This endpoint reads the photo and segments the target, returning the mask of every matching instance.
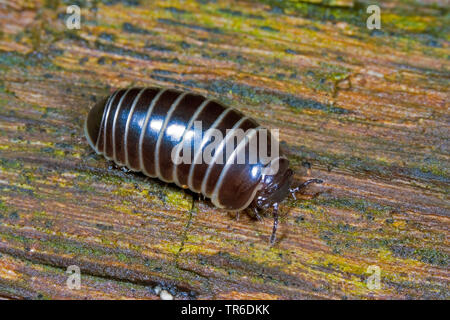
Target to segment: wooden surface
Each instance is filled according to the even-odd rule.
[[[371,31],[366,28],[366,8],[372,1],[347,2],[340,8],[328,0],[318,6],[299,1],[116,1],[0,0],[0,297],[43,299],[66,298],[159,298],[152,289],[158,285],[171,291],[177,299],[263,298],[268,299],[380,299],[449,299],[449,128],[449,28],[448,1],[380,1],[383,29]],[[284,201],[278,242],[272,248],[268,244],[272,221],[257,222],[244,215],[237,222],[232,215],[214,208],[209,201],[197,201],[192,211],[192,195],[172,186],[121,170],[95,154],[88,145],[81,126],[91,105],[116,87],[137,86],[171,86],[197,91],[237,108],[271,128],[280,128],[280,137],[300,181],[312,176],[325,180],[324,185],[311,187],[299,199]],[[82,7],[81,30],[68,30],[65,25],[66,6],[75,3]],[[82,268],[81,290],[68,290],[66,269],[71,264]],[[368,266],[378,266],[381,271],[381,289],[367,288]]]

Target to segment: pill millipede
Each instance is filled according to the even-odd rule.
[[[85,123],[85,133],[89,144],[98,153],[117,164],[150,177],[154,177],[200,194],[210,199],[216,207],[237,212],[250,209],[257,218],[261,219],[260,212],[266,212],[271,208],[274,221],[270,244],[275,242],[278,223],[279,204],[290,194],[294,194],[311,183],[322,183],[320,179],[311,179],[295,187],[291,187],[294,173],[289,167],[289,161],[280,150],[263,158],[259,157],[260,150],[250,148],[252,139],[260,139],[257,148],[263,143],[268,151],[274,143],[274,137],[269,133],[264,136],[256,134],[263,128],[254,120],[239,111],[196,93],[167,88],[148,87],[119,89],[99,102],[90,110]],[[235,136],[237,129],[246,133],[244,138],[234,144],[234,149],[227,153],[224,149]],[[185,146],[194,146],[199,135],[201,139],[200,146],[187,156]],[[202,155],[208,148],[213,150],[210,162],[201,161]],[[216,141],[215,148],[211,148],[214,137],[212,128],[222,135],[222,141]],[[277,171],[268,174],[266,169],[276,164]],[[249,161],[255,151],[258,155],[255,161]],[[235,160],[241,155],[245,161],[240,162]],[[189,161],[180,161],[187,157]]]

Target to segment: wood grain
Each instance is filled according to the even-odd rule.
[[[65,24],[68,1],[0,1],[0,297],[44,299],[108,298],[159,298],[154,291],[155,286],[166,288],[178,299],[449,299],[449,121],[449,22],[446,1],[381,1],[382,30],[367,30],[366,25],[368,1],[357,1],[351,8],[317,5],[296,1],[146,1],[128,0],[76,1],[82,9],[81,30],[68,30]],[[231,214],[214,208],[208,200],[193,201],[193,195],[170,185],[116,168],[91,150],[83,135],[83,121],[93,103],[120,86],[170,86],[202,93],[237,108],[271,128],[279,128],[283,147],[287,150],[298,181],[314,176],[325,180],[324,185],[310,187],[298,200],[285,200],[278,242],[270,248],[271,218],[259,223],[242,214],[238,222]],[[72,264],[81,267],[82,289],[70,290],[66,285],[66,268]],[[381,289],[368,289],[368,266],[378,266],[381,271]]]

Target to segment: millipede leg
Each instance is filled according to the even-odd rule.
[[[193,194],[192,197],[191,213],[192,212],[194,212],[195,208],[195,202],[200,200],[200,196],[197,194]]]
[[[273,206],[273,212],[272,212],[274,219],[273,229],[272,234],[270,238],[270,243],[272,246],[275,242],[276,238],[276,233],[278,225],[278,203],[275,203]]]
[[[254,207],[253,210],[253,212],[258,221],[262,221],[264,219],[260,216],[262,215],[259,215],[258,208]]]
[[[297,192],[309,185],[309,184],[314,183],[320,184],[323,183],[323,180],[319,179],[312,179],[308,180],[298,186],[294,188],[291,188],[289,191],[293,197],[295,199],[296,199],[295,194]]]

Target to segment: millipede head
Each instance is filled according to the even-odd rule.
[[[256,193],[254,201],[251,205],[261,210],[267,210],[275,204],[282,202],[289,194],[290,187],[292,183],[293,171],[289,167],[289,160],[280,157],[279,162],[279,169],[276,174],[272,175],[266,175],[261,182],[262,186],[260,190]]]

